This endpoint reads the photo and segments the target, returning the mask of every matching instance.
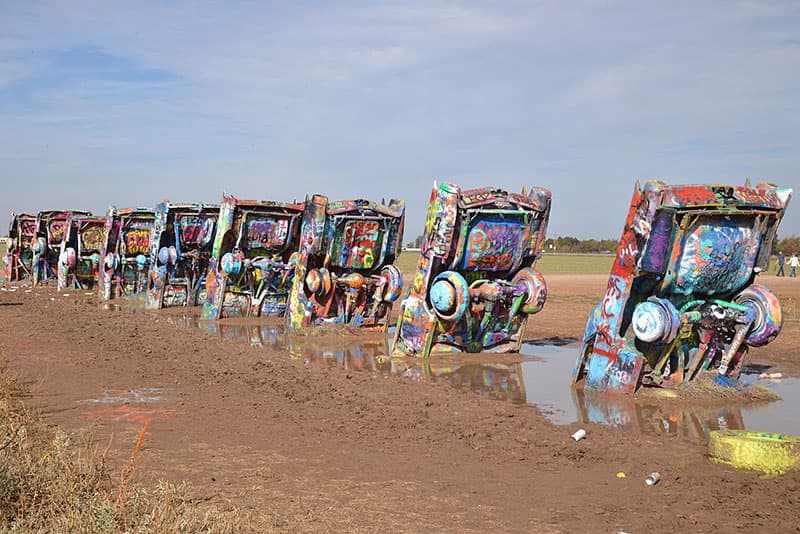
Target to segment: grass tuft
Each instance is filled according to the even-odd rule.
[[[110,444],[102,449],[91,441],[77,443],[65,432],[46,426],[38,416],[26,408],[22,401],[24,393],[18,380],[7,371],[0,368],[0,530],[11,532],[233,532],[245,530],[267,530],[268,518],[236,509],[220,511],[211,505],[200,505],[189,497],[192,489],[184,484],[176,485],[160,482],[153,487],[136,487],[122,497],[122,487],[115,488],[106,458]],[[124,474],[126,482],[131,473],[127,469]]]

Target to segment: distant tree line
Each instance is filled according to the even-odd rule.
[[[544,244],[544,251],[550,253],[616,253],[618,243],[618,239],[587,239],[583,240],[570,236],[562,236],[564,237],[547,238]],[[776,240],[773,249],[773,254],[783,251],[785,255],[800,254],[800,236],[792,236]],[[407,243],[405,248],[421,248],[424,236],[420,235],[413,240]]]
[[[777,239],[773,247],[773,254],[777,254],[781,250],[785,255],[800,254],[800,236],[791,236],[781,239]]]
[[[564,237],[549,238],[545,240],[544,247],[544,252],[565,253],[615,253],[618,245],[618,240],[614,239],[604,239],[600,240],[594,239],[587,239],[583,240],[570,236],[562,236]]]

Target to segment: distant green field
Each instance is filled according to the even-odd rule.
[[[554,274],[558,273],[571,274],[609,274],[614,257],[614,254],[544,254],[537,263],[537,268],[544,274]],[[416,266],[419,256],[419,252],[413,251],[406,251],[401,254],[397,262],[398,266],[404,274],[411,274],[416,270]]]
[[[609,274],[615,255],[611,254],[559,254],[547,253],[542,256],[537,263],[537,268],[544,274]],[[414,251],[408,251],[401,253],[397,263],[403,274],[412,274],[416,269],[419,253]],[[774,275],[777,271],[777,258],[773,257],[765,273]],[[787,276],[789,271],[787,257],[785,269]]]
[[[615,254],[555,254],[549,253],[544,255],[537,261],[537,269],[544,274],[602,274],[607,275],[610,273],[612,264],[615,257]]]

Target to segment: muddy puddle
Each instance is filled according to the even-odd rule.
[[[577,343],[551,340],[524,344],[519,355],[459,355],[437,356],[426,359],[390,358],[390,339],[372,336],[324,340],[324,348],[307,341],[295,342],[285,336],[283,326],[272,324],[209,322],[192,315],[180,316],[166,316],[167,321],[178,326],[199,328],[209,335],[255,347],[285,349],[292,358],[303,361],[305,365],[402,376],[415,381],[443,384],[459,389],[468,389],[479,395],[516,404],[536,407],[554,424],[562,425],[580,422],[601,424],[636,433],[673,435],[696,441],[705,440],[710,431],[721,429],[765,431],[800,435],[800,416],[791,407],[800,405],[800,380],[793,378],[778,380],[761,380],[756,373],[742,377],[747,384],[756,383],[767,386],[779,395],[782,400],[759,405],[686,405],[633,396],[608,396],[570,387],[569,381],[578,348]]]
[[[172,390],[158,387],[148,387],[136,389],[102,389],[93,397],[82,399],[76,402],[81,418],[91,421],[121,422],[142,424],[146,421],[155,421],[171,419],[175,414],[175,410],[169,409],[161,406],[166,403],[173,404]]]

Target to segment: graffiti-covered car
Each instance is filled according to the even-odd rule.
[[[106,238],[101,253],[103,263],[98,273],[99,283],[99,290],[105,300],[141,293],[146,290],[150,261],[150,250],[154,225],[154,210],[145,208],[134,208],[118,209],[113,206],[108,209],[105,221]]]
[[[39,285],[58,278],[59,262],[65,237],[72,224],[72,219],[76,217],[92,216],[89,211],[72,211],[50,210],[37,213],[35,225],[35,232],[32,238],[31,246],[33,253],[33,286]]]
[[[207,319],[241,316],[283,316],[289,291],[292,284],[304,204],[246,200],[240,200],[232,196],[224,196],[219,218],[206,285],[207,298],[202,310],[202,318]]]
[[[12,214],[9,230],[9,243],[5,258],[5,278],[10,281],[18,281],[32,277],[34,235],[36,231],[36,217],[29,214]]]
[[[545,239],[550,210],[551,194],[546,189],[536,188],[517,194],[494,188],[485,188],[463,191],[456,185],[440,182],[433,187],[426,222],[424,238],[416,272],[409,293],[402,303],[394,339],[393,355],[429,356],[432,352],[518,352],[529,317],[543,308],[547,293],[544,277],[534,268]]]
[[[67,227],[60,248],[58,259],[58,290],[70,288],[93,289],[96,285],[102,249],[105,242],[105,218],[100,216],[74,216]]]
[[[215,235],[220,206],[216,204],[190,203],[181,204],[166,202],[161,202],[155,208],[155,217],[153,233],[150,249],[150,260],[147,296],[147,307],[153,309],[168,307],[201,305],[205,300],[205,281]]]
[[[392,200],[387,204],[361,199],[331,202],[325,196],[316,195],[306,199],[294,278],[287,304],[286,317],[287,330],[291,332],[312,324],[327,323],[344,324],[385,331],[393,302],[399,297],[402,290],[402,275],[394,263],[400,250],[405,212],[405,201]]]
[[[651,179],[644,186],[636,185],[604,297],[590,315],[573,375],[573,381],[585,380],[585,388],[610,392],[633,392],[641,385],[672,386],[691,380],[705,369],[717,369],[717,383],[726,385],[737,378],[751,346],[762,346],[777,337],[782,325],[782,309],[779,301],[768,288],[754,283],[759,272],[767,267],[775,234],[791,195],[791,190],[762,183],[756,186],[702,185],[671,186]]]

